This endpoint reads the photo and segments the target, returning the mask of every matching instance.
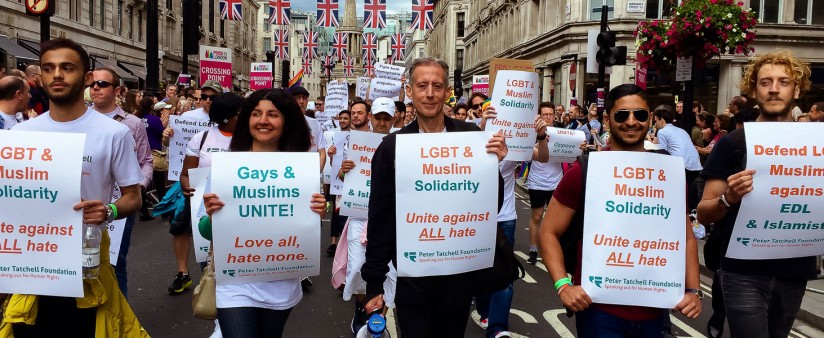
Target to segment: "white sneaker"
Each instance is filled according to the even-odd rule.
[[[488,326],[488,319],[483,319],[481,320],[480,321],[480,325],[482,329],[486,330]]]
[[[223,338],[219,323],[217,319],[215,321],[214,319],[215,327],[214,331],[210,337],[211,338]]]
[[[504,338],[502,337],[510,338],[511,336],[510,332],[506,331],[500,331],[493,337],[496,338]]]

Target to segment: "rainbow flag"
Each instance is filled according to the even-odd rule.
[[[304,69],[300,69],[296,75],[289,81],[287,90],[288,89],[290,89],[296,86],[300,86],[302,83],[302,78],[304,73]]]
[[[514,175],[516,179],[524,179],[528,176],[531,165],[531,161],[522,161],[518,166],[514,172]]]

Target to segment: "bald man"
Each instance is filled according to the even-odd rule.
[[[44,112],[49,111],[49,100],[42,85],[41,68],[37,65],[29,65],[25,71],[26,80],[28,81],[28,85],[30,86],[31,98],[28,103],[28,108],[34,110],[38,116]]]
[[[30,98],[30,91],[28,83],[24,80],[15,76],[7,76],[0,79],[0,130],[8,130],[17,124],[24,121],[22,111],[25,110]]]

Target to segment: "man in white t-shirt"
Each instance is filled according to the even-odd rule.
[[[0,130],[8,130],[24,120],[22,113],[26,108],[31,97],[30,88],[27,81],[15,76],[7,76],[0,79]]]
[[[93,80],[88,55],[82,47],[70,40],[64,39],[52,39],[41,44],[42,53],[40,61],[44,87],[50,99],[50,111],[30,120],[15,126],[14,130],[82,133],[86,135],[81,178],[81,201],[73,207],[83,211],[83,226],[100,226],[139,211],[141,200],[139,184],[143,179],[134,151],[134,141],[127,127],[87,108],[83,99],[84,87]],[[145,333],[137,323],[126,301],[113,282],[115,278],[114,270],[109,264],[108,255],[101,255],[99,282],[84,281],[85,298],[75,298],[39,296],[35,308],[25,308],[23,313],[15,312],[22,318],[30,318],[26,323],[22,322],[13,324],[14,337],[51,337],[66,336],[67,332],[79,337],[94,337],[96,332],[113,330],[124,336],[138,336]],[[121,197],[111,204],[115,184],[120,187]],[[109,243],[108,231],[103,231],[103,243]],[[77,307],[83,304],[101,304],[97,307]],[[44,212],[39,210],[23,210],[23,212]],[[107,313],[97,314],[99,308]],[[21,301],[13,298],[10,304]]]
[[[196,96],[196,100],[200,103],[200,107],[182,114],[185,117],[191,117],[205,120],[209,120],[209,113],[211,104],[214,98],[219,94],[223,92],[223,89],[220,83],[214,80],[209,80],[205,82],[200,90],[200,95]]]

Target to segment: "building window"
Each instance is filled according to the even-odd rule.
[[[173,0],[166,0],[166,9],[168,10],[172,10],[173,6]]]
[[[117,35],[122,35],[123,25],[123,2],[124,1],[120,0],[117,3]]]
[[[646,0],[646,19],[659,19],[669,17],[671,13],[673,3],[669,0]]]
[[[590,20],[601,20],[601,14],[602,6],[605,4],[609,6],[608,19],[612,19],[614,16],[614,0],[590,0]]]
[[[464,59],[464,49],[457,49],[456,52],[456,59],[455,68],[463,69]]]
[[[457,13],[456,12],[457,30],[457,37],[461,38],[464,37],[465,29],[465,13],[461,12]]]
[[[138,42],[142,42],[144,34],[143,33],[143,11],[138,11],[137,20],[138,25],[137,34],[138,34],[137,39]]]
[[[424,50],[423,48],[419,48],[418,51],[418,58],[424,57]]]
[[[268,18],[267,20],[264,24],[264,32],[270,32],[271,30],[271,26],[268,22]]]
[[[95,7],[95,0],[90,0],[89,2],[88,0],[89,6],[89,25],[90,27],[94,27]]]
[[[220,30],[219,33],[221,38],[225,38],[225,22],[222,20],[220,20],[219,29]]]
[[[271,46],[272,42],[270,37],[269,39],[268,37],[263,39],[263,51],[265,52],[270,51],[272,50]]]
[[[764,23],[779,23],[779,18],[783,13],[783,0],[751,0],[750,7],[755,11],[758,16],[759,22]]]
[[[100,7],[99,6],[100,12],[100,28],[101,30],[105,30],[105,0],[101,0]]]
[[[824,3],[819,1],[807,0],[796,0],[794,17],[794,21],[799,24],[803,24],[824,25]]]
[[[127,37],[130,39],[134,40],[133,31],[133,21],[132,14],[133,10],[131,6],[127,7],[126,11],[127,23],[128,23],[127,30]]]
[[[215,13],[215,1],[213,0],[209,0],[209,10],[208,14],[209,26],[209,32],[210,32],[214,33],[215,31],[214,23]],[[221,35],[222,37],[222,32]]]

